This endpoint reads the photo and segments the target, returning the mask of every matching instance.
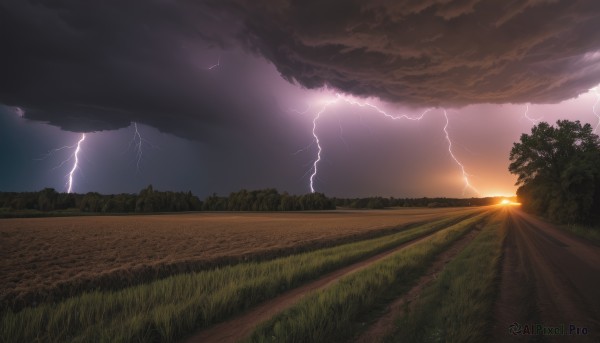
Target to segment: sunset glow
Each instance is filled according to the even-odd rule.
[[[498,205],[503,206],[520,206],[521,204],[521,203],[514,201],[511,200],[507,198],[503,198],[498,204]]]

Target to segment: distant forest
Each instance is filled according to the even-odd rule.
[[[332,210],[338,207],[357,209],[381,209],[389,207],[438,207],[461,206],[477,206],[498,203],[498,198],[477,198],[463,199],[441,198],[389,198],[377,197],[346,199],[338,198],[329,198],[321,193],[312,193],[301,195],[291,195],[286,192],[280,193],[275,189],[252,190],[241,190],[225,196],[211,195],[203,201],[190,192],[157,191],[150,185],[136,194],[103,195],[95,192],[84,194],[60,193],[50,187],[37,192],[0,192],[0,216],[8,217],[20,214],[27,215],[43,215],[67,213],[146,213],[196,211],[287,211]]]
[[[381,209],[391,207],[454,207],[477,206],[483,206],[497,204],[505,197],[462,198],[447,198],[443,197],[431,198],[426,197],[418,198],[399,198],[369,197],[367,198],[354,198],[350,199],[340,198],[334,198],[336,206],[357,209]]]

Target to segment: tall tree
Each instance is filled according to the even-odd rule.
[[[578,121],[558,120],[555,127],[543,122],[532,128],[531,134],[523,134],[519,142],[514,144],[510,154],[510,160],[509,171],[518,176],[517,185],[520,186],[517,193],[526,209],[560,222],[598,222],[600,209],[600,144],[599,137],[594,133],[590,124],[583,125]]]

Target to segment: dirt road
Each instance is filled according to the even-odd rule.
[[[237,342],[242,340],[252,333],[256,326],[272,317],[276,314],[290,307],[299,301],[303,297],[309,293],[316,290],[325,288],[336,282],[341,278],[345,276],[363,269],[401,250],[418,243],[430,237],[439,231],[436,231],[407,242],[396,247],[324,275],[318,279],[284,293],[255,307],[248,311],[231,319],[200,331],[184,340],[186,343],[201,342],[217,342],[221,343],[228,342]]]
[[[392,333],[396,328],[396,320],[404,314],[408,304],[410,308],[414,307],[414,300],[418,298],[424,288],[432,282],[436,280],[437,276],[449,262],[453,260],[481,231],[484,223],[479,223],[468,233],[455,242],[438,256],[434,262],[412,287],[409,291],[403,294],[388,305],[383,315],[376,319],[373,323],[369,324],[368,329],[361,333],[353,342],[358,343],[364,343],[383,342],[386,336]]]
[[[525,213],[516,207],[508,207],[507,234],[504,249],[504,258],[501,274],[500,291],[495,311],[495,326],[492,333],[497,342],[526,341],[543,342],[571,341],[578,342],[600,342],[600,247],[568,234],[547,223]]]

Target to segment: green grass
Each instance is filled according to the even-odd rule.
[[[26,308],[16,313],[5,311],[0,320],[0,342],[62,342],[66,341],[87,342],[173,341],[201,328],[223,320],[249,307],[329,271],[392,248],[410,240],[435,232],[464,218],[464,216],[453,216],[446,219],[429,223],[391,235],[352,243],[263,262],[246,263],[195,273],[178,275],[141,285],[110,292],[90,292],[53,304],[42,304],[34,308]],[[472,217],[465,222],[473,222]]]
[[[486,342],[491,328],[493,306],[496,295],[496,286],[495,281],[500,270],[500,259],[504,232],[501,221],[497,218],[489,223],[473,242],[468,245],[454,260],[450,262],[440,274],[436,282],[425,288],[416,302],[412,311],[398,321],[396,332],[385,340],[391,342]]]
[[[356,319],[366,312],[370,310],[385,293],[399,283],[404,284],[410,283],[417,278],[424,269],[434,260],[435,256],[456,240],[468,232],[473,225],[482,220],[488,214],[485,213],[461,222],[437,233],[425,240],[403,250],[363,270],[343,278],[339,282],[324,290],[315,292],[308,296],[291,308],[281,313],[257,328],[248,341],[253,342],[323,342],[338,341],[349,338],[353,331],[353,324]]]
[[[558,227],[562,229],[580,237],[596,244],[600,244],[600,227],[592,227],[580,225],[559,225]]]

